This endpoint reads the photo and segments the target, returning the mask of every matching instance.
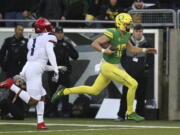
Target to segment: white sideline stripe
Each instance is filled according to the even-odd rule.
[[[170,128],[176,129],[174,128],[179,129],[180,129],[180,126],[147,126],[137,125],[139,126],[135,125],[111,125],[113,124],[109,125],[105,125],[93,124],[59,124],[49,123],[45,125],[50,126],[71,126],[86,127],[110,127],[108,128],[113,127],[120,128],[118,127],[123,128],[167,128],[172,129]],[[37,124],[35,123],[13,123],[5,122],[1,122],[0,125],[30,125],[34,126]]]
[[[17,133],[33,133],[48,132],[73,132],[78,131],[76,132],[81,131],[91,131],[106,130],[119,130],[124,129],[122,130],[129,129],[127,130],[132,129],[138,129],[136,128],[95,128],[93,129],[72,129],[58,130],[36,130],[22,131],[10,131],[0,132],[0,134],[3,133],[1,134],[12,133],[10,134]]]

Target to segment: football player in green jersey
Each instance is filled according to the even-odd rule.
[[[138,85],[137,81],[131,77],[127,72],[120,68],[120,61],[122,53],[122,50],[126,48],[128,52],[135,53],[157,53],[156,49],[152,48],[139,48],[135,46],[132,45],[129,39],[130,39],[130,34],[129,32],[131,27],[133,23],[132,18],[129,14],[125,13],[120,13],[120,14],[116,16],[115,20],[116,28],[112,28],[108,29],[104,32],[104,35],[95,40],[92,44],[92,45],[95,49],[103,54],[103,61],[100,68],[100,72],[97,78],[92,86],[81,86],[70,88],[66,88],[62,87],[56,91],[52,98],[52,102],[64,95],[73,94],[87,94],[98,95],[111,81],[115,81],[119,83],[128,87],[127,100],[127,107],[128,119],[131,119],[137,121],[141,121],[145,118],[135,113],[133,109],[133,105],[135,97],[136,90]],[[111,45],[106,48],[103,48],[103,45],[108,43]]]

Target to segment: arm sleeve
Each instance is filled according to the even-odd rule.
[[[56,57],[55,56],[53,48],[53,43],[49,42],[47,42],[46,47],[46,49],[50,63],[52,66],[57,67]]]
[[[54,67],[49,65],[46,65],[45,67],[45,71],[54,71]],[[67,69],[67,67],[65,66],[58,66],[58,70],[66,71]]]
[[[53,66],[47,65],[45,67],[45,71],[54,71],[54,70]]]
[[[54,48],[54,44],[58,41],[57,40],[55,36],[51,36],[51,38],[49,38],[47,43],[46,44],[46,50],[49,60],[50,64],[56,69],[57,67],[57,63],[53,48]]]

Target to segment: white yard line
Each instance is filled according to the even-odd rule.
[[[96,128],[92,129],[72,129],[58,130],[36,130],[22,131],[8,131],[0,132],[0,134],[12,133],[10,134],[17,133],[15,134],[20,133],[37,133],[44,132],[42,133],[47,132],[71,132],[86,131],[91,131],[106,130],[115,130],[128,129],[128,130],[131,129],[137,129],[135,128]]]
[[[45,125],[50,126],[73,126],[77,127],[75,126],[82,127],[107,127],[111,128],[109,127],[120,128],[118,127],[123,128],[178,128],[179,130],[180,126],[151,126],[135,125],[118,125],[108,124],[104,125],[96,124],[61,124],[55,123],[57,124],[53,123],[49,123]],[[25,123],[17,122],[19,123],[15,122],[17,123],[11,122],[12,123],[6,122],[0,122],[0,125],[36,125],[36,123]]]

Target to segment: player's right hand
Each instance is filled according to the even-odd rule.
[[[114,51],[111,49],[112,47],[110,44],[104,51],[105,54],[110,54],[108,55],[115,53],[117,51]]]
[[[58,82],[59,78],[59,71],[57,66],[55,69],[54,67],[54,76],[52,78],[53,83],[54,82]]]
[[[59,79],[59,72],[58,74],[56,73],[55,72],[53,78],[52,76],[52,81],[57,83]]]

